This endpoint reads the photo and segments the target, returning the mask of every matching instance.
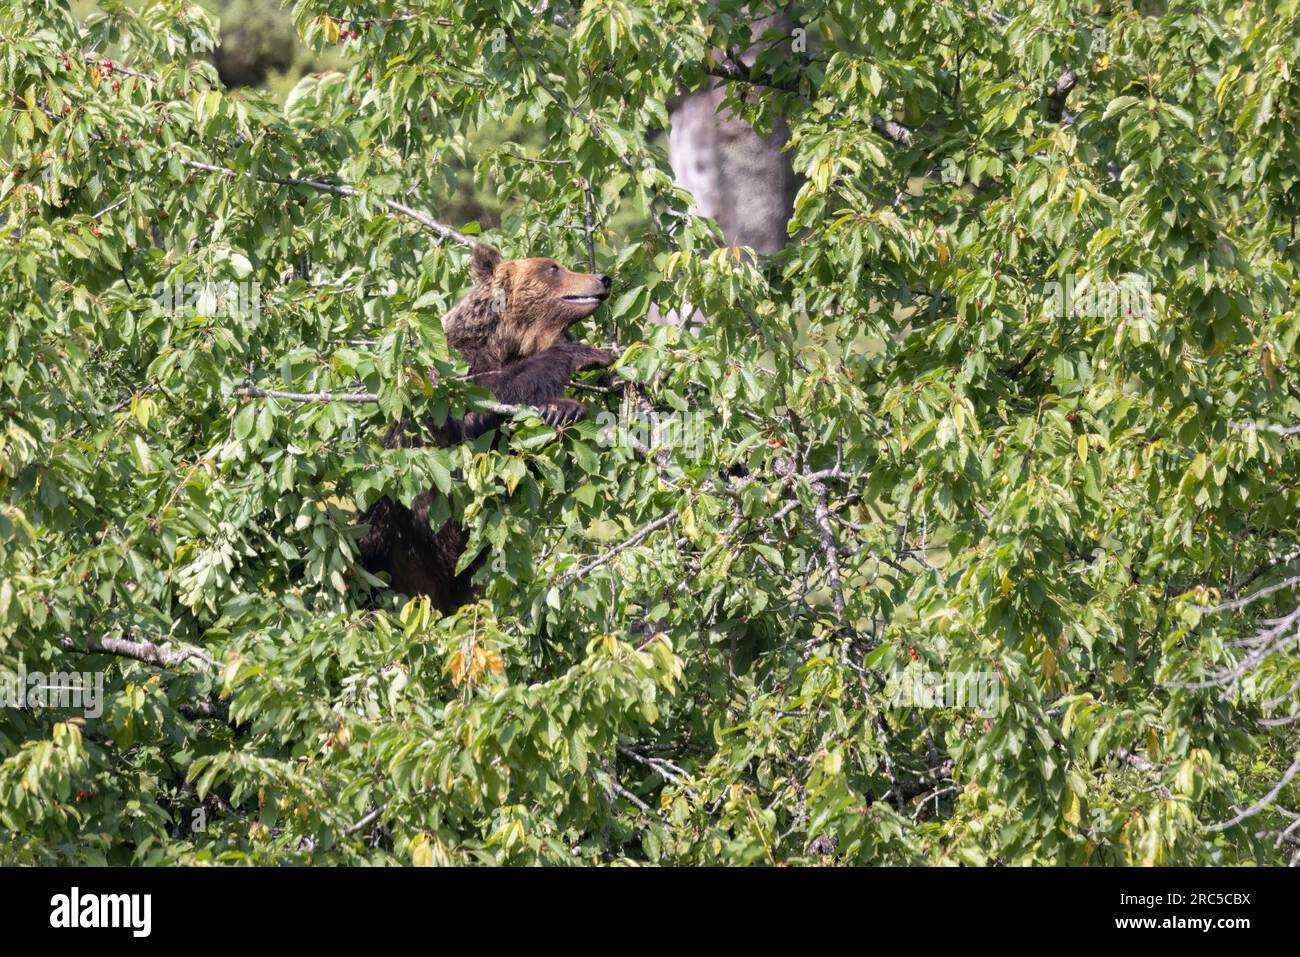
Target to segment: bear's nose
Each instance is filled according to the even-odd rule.
[[[605,291],[607,292],[611,289],[612,282],[611,278],[607,275],[602,274],[597,277],[601,283]]]

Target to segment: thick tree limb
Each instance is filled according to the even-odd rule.
[[[219,664],[210,656],[201,650],[190,648],[177,650],[163,647],[150,642],[104,636],[90,641],[87,647],[81,648],[70,638],[61,639],[59,646],[66,651],[79,651],[89,653],[103,653],[136,660],[159,667],[168,668],[179,666],[189,659],[196,659],[211,668],[218,668]]]
[[[873,115],[871,121],[872,128],[882,136],[899,145],[911,145],[912,133],[909,128],[893,120],[887,120],[878,115]]]
[[[1076,84],[1076,77],[1072,70],[1067,69],[1058,79],[1054,86],[1048,89],[1047,97],[1048,101],[1045,114],[1047,119],[1052,122],[1060,122],[1064,116],[1064,109],[1066,100]]]

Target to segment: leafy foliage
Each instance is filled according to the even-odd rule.
[[[0,667],[104,674],[103,715],[11,706],[0,713],[0,832],[9,862],[1207,863],[1287,860],[1297,745],[1294,560],[1296,531],[1295,387],[1300,11],[1296,2],[1021,3],[608,0],[549,3],[540,14],[513,0],[292,6],[304,43],[344,48],[347,69],[302,79],[282,108],[256,94],[224,92],[207,63],[214,22],[179,0],[103,5],[82,23],[58,0],[16,0],[0,9],[0,84],[5,90],[0,246],[7,300],[0,344]],[[475,163],[481,184],[509,203],[494,241],[509,255],[547,254],[615,275],[615,296],[579,333],[622,347],[610,384],[582,394],[594,416],[559,434],[521,411],[496,440],[447,449],[383,450],[379,440],[396,417],[457,415],[485,399],[445,344],[439,319],[466,288],[465,223],[435,223],[457,160]],[[802,182],[786,251],[764,261],[734,254],[674,184],[663,146],[671,97],[707,81],[725,83],[729,106],[764,132],[784,117]],[[428,486],[470,530],[483,599],[447,619],[383,590],[357,566],[358,512],[381,495],[410,499]],[[995,674],[997,708],[903,706],[890,697],[891,674]],[[1047,283],[1090,293],[1138,279],[1150,286],[1150,310],[1055,308]],[[796,24],[794,37],[767,34],[747,61],[753,19],[773,12]],[[646,321],[651,304],[710,316],[686,327]],[[517,126],[528,135],[477,146],[476,129]],[[1258,630],[1290,614],[1288,630],[1261,644]]]

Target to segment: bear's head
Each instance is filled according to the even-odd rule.
[[[573,272],[551,258],[541,257],[504,261],[498,251],[490,246],[476,245],[471,260],[475,284],[470,293],[444,320],[449,344],[464,353],[474,366],[485,363],[497,365],[541,352],[562,340],[570,326],[593,313],[608,296],[611,286],[610,276]]]

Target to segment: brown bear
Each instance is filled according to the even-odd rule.
[[[593,313],[611,291],[609,276],[575,273],[548,257],[503,261],[497,249],[479,244],[471,256],[474,284],[466,297],[443,318],[448,343],[466,358],[473,381],[490,389],[500,402],[535,406],[545,423],[558,427],[577,421],[586,413],[583,404],[562,395],[575,371],[606,367],[616,358],[610,352],[568,339],[569,326]],[[369,526],[359,544],[364,565],[373,574],[388,573],[392,588],[410,596],[425,595],[446,614],[468,601],[474,567],[454,574],[466,543],[466,530],[451,520],[436,529],[430,528],[429,513],[436,492],[431,489],[414,498],[410,509],[386,497],[374,503],[363,518]],[[501,415],[473,411],[462,420],[448,420],[441,428],[428,423],[429,440],[440,446],[472,439],[502,424]],[[422,444],[406,419],[394,425],[383,442],[386,448],[399,448]]]

